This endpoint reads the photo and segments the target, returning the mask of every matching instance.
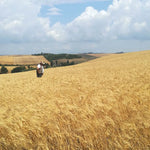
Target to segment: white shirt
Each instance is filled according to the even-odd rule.
[[[40,73],[44,73],[44,69],[43,65],[39,64],[37,66],[38,70],[39,68]]]

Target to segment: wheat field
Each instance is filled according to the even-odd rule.
[[[111,55],[111,53],[90,53],[92,54],[88,54],[88,55],[96,57],[101,57]]]
[[[26,65],[37,64],[41,62],[39,61],[44,61],[44,62],[49,64],[50,62],[42,56],[38,56],[26,55],[12,55],[8,56],[0,56],[0,64],[4,64],[5,66],[5,64],[10,65]]]
[[[136,52],[106,56],[87,62],[73,66],[46,69],[42,78],[37,78],[34,71],[12,74],[0,75],[0,150],[149,150],[150,148],[150,51],[143,51],[139,52]]]

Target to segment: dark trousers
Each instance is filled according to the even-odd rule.
[[[37,77],[42,77],[43,73],[39,73],[36,69]]]

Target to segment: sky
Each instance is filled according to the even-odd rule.
[[[0,55],[29,54],[42,53],[40,52],[51,53],[85,53],[89,52],[98,53],[112,53],[124,51],[125,52],[130,52],[144,50],[150,50],[150,0],[0,0]]]

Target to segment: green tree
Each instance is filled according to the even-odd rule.
[[[26,70],[25,66],[19,66],[21,67],[17,67],[12,70],[11,73],[22,72]]]
[[[29,66],[28,64],[28,70],[32,69],[31,68],[30,64]]]
[[[56,67],[58,65],[58,61],[56,59],[55,64],[56,62]]]
[[[45,65],[46,68],[50,68],[50,66],[47,62]]]
[[[1,70],[1,74],[3,74],[8,73],[8,69],[4,66],[2,66]]]
[[[54,64],[52,60],[49,62],[51,62],[51,66],[52,68]]]

